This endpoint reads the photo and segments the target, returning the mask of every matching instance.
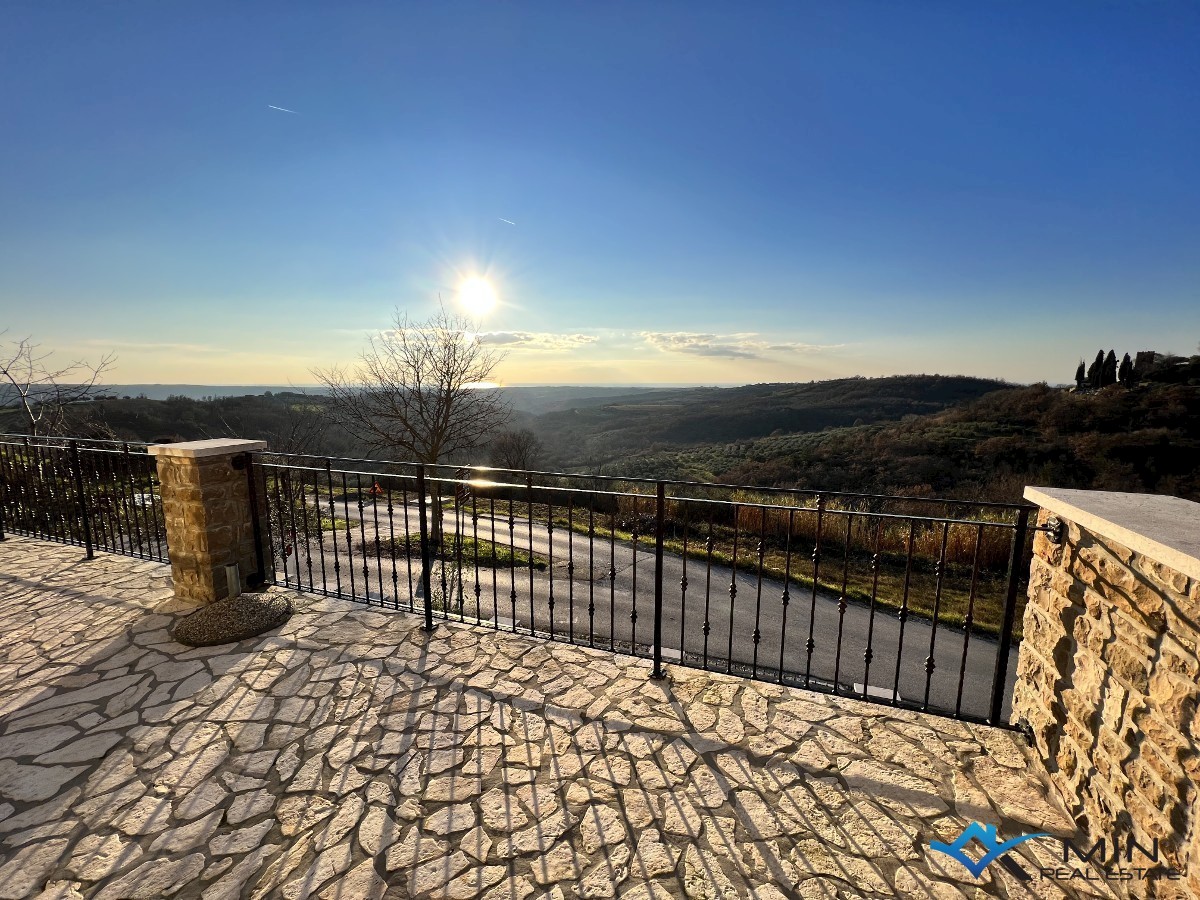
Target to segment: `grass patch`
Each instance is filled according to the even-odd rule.
[[[463,569],[472,568],[477,564],[482,568],[505,568],[527,569],[531,567],[537,571],[545,571],[549,565],[549,560],[541,555],[485,540],[447,535],[435,559],[447,562],[461,562]],[[365,544],[358,543],[356,549],[358,553],[371,556],[377,555],[419,558],[421,554],[419,535],[410,534],[393,538],[368,539]]]

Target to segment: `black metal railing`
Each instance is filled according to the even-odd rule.
[[[459,621],[650,658],[657,677],[664,660],[970,720],[1003,724],[1015,668],[1014,642],[1028,566],[1029,506],[521,471],[260,454],[248,469],[265,513],[268,579],[279,585],[422,614],[429,629],[438,619]]]
[[[167,558],[164,515],[154,461],[142,443],[12,435],[0,435],[0,539],[8,532],[84,547],[86,556],[91,559],[97,550],[166,562]]]

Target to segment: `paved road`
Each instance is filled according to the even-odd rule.
[[[827,687],[836,682],[846,690],[867,692],[882,699],[924,703],[927,685],[926,659],[932,656],[935,664],[928,685],[930,708],[987,716],[998,651],[997,642],[974,634],[965,649],[962,628],[934,627],[925,619],[911,618],[902,626],[893,611],[871,611],[867,605],[851,601],[842,612],[836,596],[792,585],[785,609],[783,581],[740,568],[735,577],[731,567],[664,554],[663,607],[664,657],[671,661],[685,654],[690,662],[714,668],[777,678],[782,670],[789,682]],[[517,548],[551,560],[547,570],[530,572],[528,567],[479,568],[478,574],[468,553],[463,559],[461,596],[451,585],[452,610],[460,599],[463,614],[507,626],[573,636],[575,641],[650,655],[653,632],[654,592],[654,543],[640,540],[636,555],[630,543],[572,533],[558,527],[551,535],[544,526],[516,518],[510,535]],[[367,588],[364,592],[364,558],[356,552],[352,577],[343,532],[337,536],[342,589],[372,599],[407,607],[420,582],[420,560],[397,559],[394,591],[390,560],[365,559]],[[492,540],[505,547],[510,543],[508,518],[480,516],[477,523],[448,509],[444,517],[445,533]],[[337,516],[351,520],[354,544],[374,538],[374,512],[368,505],[360,527],[357,507],[338,505]],[[325,534],[325,586],[335,591],[333,537]],[[315,588],[323,583],[315,535],[309,544]],[[404,532],[404,507],[397,504],[392,520],[395,535]],[[1016,649],[1010,653],[1005,696],[1009,695],[1016,668]],[[302,540],[299,555],[301,587],[309,585]],[[416,503],[409,506],[409,530],[418,532]],[[451,565],[435,570],[435,583],[444,576],[453,583]],[[380,509],[380,537],[390,535],[385,514]],[[869,670],[863,658],[868,645],[872,649]],[[288,560],[293,580],[297,559]]]

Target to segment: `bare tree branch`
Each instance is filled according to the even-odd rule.
[[[11,409],[19,412],[25,429],[31,436],[62,434],[70,406],[106,395],[99,385],[102,374],[116,362],[116,356],[110,352],[94,365],[80,359],[64,366],[52,364],[53,353],[44,351],[28,337],[17,341],[4,341],[0,353],[0,410]]]
[[[498,392],[478,387],[489,380],[503,356],[479,342],[474,322],[443,308],[426,322],[416,323],[397,310],[393,330],[371,338],[354,368],[337,367],[312,372],[328,391],[340,425],[374,451],[392,451],[407,460],[426,463],[443,463],[483,444],[491,433],[509,417],[510,409]]]

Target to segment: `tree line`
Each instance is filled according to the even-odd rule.
[[[1081,389],[1088,387],[1096,389],[1119,383],[1126,386],[1132,385],[1140,375],[1129,353],[1125,353],[1118,365],[1114,349],[1110,349],[1106,355],[1102,348],[1097,353],[1090,366],[1085,367],[1084,359],[1080,358],[1075,375],[1076,386]],[[1138,357],[1144,357],[1141,352]]]

